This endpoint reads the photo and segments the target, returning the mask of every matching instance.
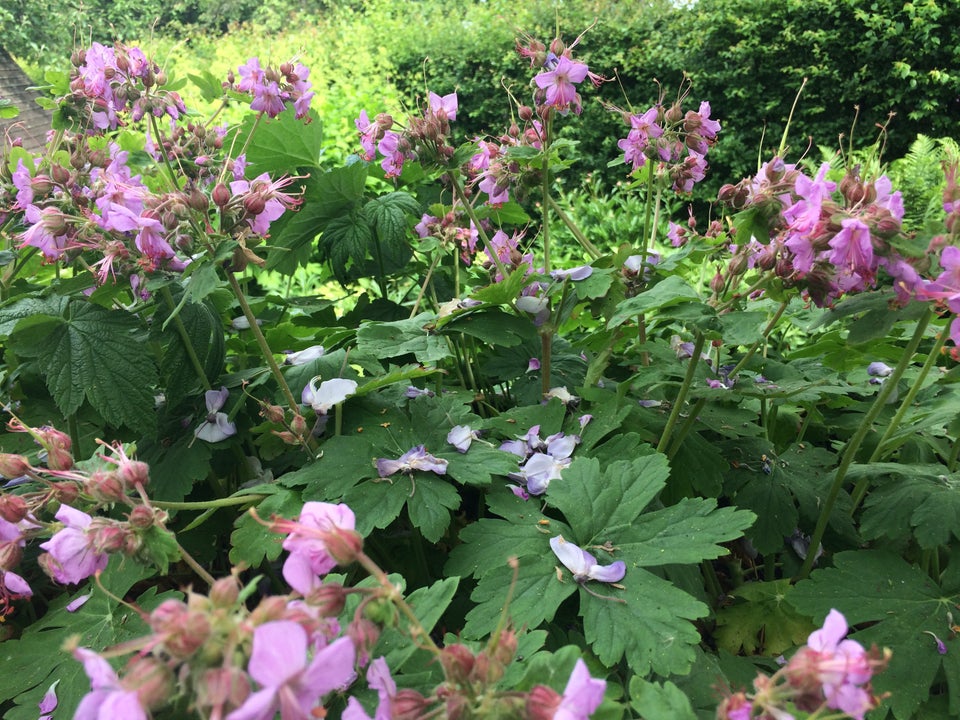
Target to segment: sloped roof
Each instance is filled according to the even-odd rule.
[[[34,84],[9,54],[0,46],[0,97],[10,99],[20,112],[16,118],[6,120],[0,119],[0,148],[4,145],[4,137],[20,138],[24,147],[33,152],[40,151],[45,145],[47,133],[51,126],[51,114],[36,103],[36,98],[42,96],[36,91],[27,89]]]

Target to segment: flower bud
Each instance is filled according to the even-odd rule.
[[[171,673],[163,663],[149,656],[136,657],[130,664],[122,680],[123,688],[136,691],[140,704],[146,708],[156,708],[168,703],[173,687]]]
[[[253,625],[257,626],[271,621],[284,619],[287,606],[287,599],[282,596],[269,596],[262,599],[258,606],[250,613],[250,620]]]
[[[529,106],[525,105],[521,105],[518,109],[518,116],[521,120],[525,122],[529,122],[533,120],[535,116],[533,109]]]
[[[71,175],[68,169],[59,164],[56,163],[52,165],[51,170],[52,176],[55,182],[62,185],[66,184],[70,181]]]
[[[135,528],[143,530],[151,527],[156,524],[156,514],[153,508],[148,507],[144,505],[137,505],[128,515],[130,525]]]
[[[90,524],[91,533],[89,538],[91,547],[98,553],[111,553],[126,552],[128,536],[131,534],[128,529],[112,522],[108,524],[102,524],[99,519]]]
[[[298,413],[291,419],[290,427],[295,436],[302,437],[307,433],[307,423],[304,417]]]
[[[138,485],[142,487],[149,483],[149,465],[143,462],[134,460],[123,461],[118,465],[117,472],[127,488],[134,488]]]
[[[247,674],[238,668],[230,667],[208,669],[203,675],[202,681],[196,684],[198,706],[215,708],[225,706],[235,708],[243,704],[251,692],[250,684]]]
[[[0,476],[9,479],[17,478],[27,473],[31,466],[25,457],[18,454],[0,453]]]
[[[428,702],[422,694],[412,689],[400,689],[394,697],[391,703],[391,720],[417,720],[425,715],[426,708],[428,707]]]
[[[552,689],[543,685],[536,685],[530,691],[527,697],[526,708],[526,717],[530,720],[552,720],[560,704],[562,698],[559,693]]]
[[[333,526],[330,531],[323,533],[323,540],[327,553],[340,565],[347,565],[355,561],[358,554],[363,550],[363,537],[356,531]]]
[[[439,656],[441,665],[444,670],[447,680],[457,685],[463,685],[470,676],[476,661],[475,657],[472,651],[463,644],[451,644],[442,649]]]
[[[120,502],[126,498],[126,492],[127,488],[117,472],[98,470],[89,475],[85,484],[85,492],[99,502],[112,503]]]
[[[218,183],[214,188],[212,192],[212,197],[214,204],[221,208],[225,207],[229,203],[232,196],[231,192],[227,186],[222,183]]]
[[[502,678],[504,673],[504,666],[485,651],[481,651],[476,657],[475,662],[469,677],[471,681],[486,685],[494,684]]]
[[[349,625],[347,629],[347,634],[353,642],[357,649],[358,653],[361,657],[368,657],[380,637],[380,631],[376,624],[366,618],[361,617],[353,620]]]
[[[215,607],[221,607],[228,608],[235,605],[239,596],[239,586],[236,577],[232,576],[217,579],[210,590],[209,595],[210,600]]]
[[[75,483],[71,482],[60,482],[51,484],[54,498],[63,504],[71,505],[77,498],[79,494],[79,489]]]
[[[326,617],[337,617],[344,607],[346,598],[346,593],[342,585],[335,583],[329,583],[320,586],[312,591],[306,596],[305,600],[311,607],[316,609],[321,616]]]
[[[10,541],[8,542],[0,543],[0,571],[10,571],[18,566],[22,558],[22,549],[17,541]]]
[[[517,636],[512,628],[507,628],[500,633],[497,643],[492,652],[493,657],[505,666],[512,662],[516,654],[518,643]]]
[[[266,202],[264,198],[258,194],[249,194],[243,198],[242,204],[246,212],[252,215],[258,215],[264,212]]]
[[[0,518],[14,524],[18,523],[26,517],[29,511],[29,507],[27,503],[21,496],[13,494],[0,494]]]

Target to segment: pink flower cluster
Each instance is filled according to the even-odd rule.
[[[94,42],[90,48],[76,52],[73,57],[74,71],[70,82],[71,95],[64,98],[65,102],[86,114],[93,129],[98,130],[116,129],[121,123],[119,114],[129,110],[133,121],[138,121],[148,114],[158,117],[168,116],[176,121],[186,109],[178,93],[161,89],[167,80],[165,73],[138,48],[118,44],[111,48]]]
[[[834,609],[827,615],[822,628],[811,633],[806,644],[774,676],[759,675],[754,682],[754,693],[737,692],[725,698],[716,711],[718,720],[749,720],[753,718],[776,718],[780,720],[793,720],[794,716],[786,708],[791,707],[806,713],[817,713],[825,709],[835,710],[857,720],[863,720],[866,713],[878,705],[880,699],[872,692],[870,681],[873,675],[885,668],[890,656],[889,651],[865,650],[860,643],[845,638],[849,629],[843,614]]]
[[[235,73],[229,73],[223,87],[253,96],[250,109],[263,113],[272,118],[277,116],[292,104],[297,119],[302,119],[308,114],[311,100],[314,95],[311,84],[308,80],[310,70],[298,62],[289,62],[281,64],[279,69],[261,66],[258,57],[253,57],[237,69],[241,79],[237,82]]]
[[[549,48],[534,38],[526,36],[516,41],[516,50],[523,57],[529,59],[532,67],[538,67],[542,70],[534,77],[533,82],[536,88],[534,95],[534,103],[541,117],[546,117],[548,113],[555,111],[561,115],[567,115],[570,111],[579,116],[582,110],[582,98],[575,87],[589,78],[594,85],[599,85],[605,81],[602,77],[590,71],[588,65],[582,61],[573,59],[572,51],[579,43],[584,33],[568,46],[558,37],[551,41]]]
[[[861,179],[854,170],[849,170],[839,185],[827,179],[829,165],[825,162],[812,178],[796,166],[775,158],[763,166],[756,177],[721,188],[720,199],[737,209],[754,208],[769,219],[770,238],[744,238],[735,255],[742,266],[774,271],[787,287],[797,286],[818,306],[829,306],[845,294],[860,292],[875,286],[881,267],[892,279],[899,299],[905,302],[917,292],[921,283],[919,272],[889,243],[900,231],[904,209],[901,194],[892,190],[890,179],[884,176],[869,181]]]
[[[709,102],[701,102],[698,111],[687,111],[684,115],[679,101],[667,110],[658,104],[639,115],[623,113],[631,128],[626,138],[619,140],[618,146],[624,153],[624,160],[633,172],[646,165],[648,159],[658,162],[658,171],[669,177],[676,192],[690,193],[695,183],[704,178],[707,168],[705,157],[708,151],[716,142],[721,123],[710,118],[711,110]]]

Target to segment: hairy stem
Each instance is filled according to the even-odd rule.
[[[172,318],[174,325],[183,345],[188,358],[203,386],[205,390],[211,390],[212,386],[206,375],[205,370],[196,353],[195,349],[179,314],[176,310],[176,305],[168,286],[163,286],[161,290],[161,295],[168,306],[171,313],[175,313]]]
[[[698,331],[696,337],[693,352],[682,384],[675,400],[656,450],[659,452],[664,453],[669,445],[673,431],[679,417],[693,381],[705,342],[705,336]]]
[[[846,474],[863,442],[906,369],[910,364],[934,312],[928,309],[918,323],[914,334],[904,351],[897,366],[881,387],[873,403],[856,432],[846,445],[832,485],[825,501],[821,507],[820,514],[810,542],[809,551],[795,580],[805,579],[810,573],[834,506],[844,483]]]

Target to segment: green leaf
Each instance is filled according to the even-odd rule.
[[[670,470],[665,456],[660,453],[641,457],[631,461],[620,461],[607,466],[601,476],[599,460],[578,458],[562,472],[562,478],[551,482],[547,490],[547,497],[564,515],[574,532],[573,538],[578,544],[587,545],[617,537],[624,530],[630,527],[665,484]]]
[[[529,511],[517,517],[512,515],[511,521],[495,519],[481,519],[464,527],[459,536],[460,544],[451,551],[445,570],[448,575],[480,577],[498,568],[505,567],[510,557],[523,558],[527,556],[543,555],[546,549],[548,555],[555,558],[546,543],[552,532],[544,528],[563,530],[566,526],[561,523],[552,525],[538,509],[527,503],[521,509]]]
[[[613,315],[607,323],[607,327],[612,329],[640,315],[691,301],[700,301],[697,293],[688,283],[678,276],[669,276],[646,291],[634,297],[626,299],[618,304]]]
[[[502,281],[474,291],[472,295],[473,299],[493,305],[510,305],[518,296],[521,290],[527,282],[527,271],[523,268],[519,268],[511,273]]]
[[[760,474],[756,476],[742,489],[735,495],[735,502],[738,507],[750,510],[757,514],[757,522],[748,530],[747,535],[759,553],[764,554],[782,551],[786,540],[798,526],[799,512],[794,502],[792,493],[786,483],[781,479]]]
[[[253,113],[247,114],[243,123],[237,132],[240,139],[252,137],[244,152],[250,167],[249,176],[256,176],[265,172],[275,176],[286,174],[297,174],[301,168],[314,168],[318,165],[323,148],[321,123],[315,111],[310,111],[308,124],[301,119],[296,119],[294,111],[290,107],[275,118],[261,120]],[[244,145],[241,141],[235,146],[239,148]]]
[[[204,379],[209,382],[219,377],[222,372],[225,359],[225,340],[223,327],[219,315],[206,303],[188,303],[180,309],[179,315],[186,337],[204,373]],[[167,403],[174,406],[184,397],[193,393],[203,384],[189,355],[183,338],[174,322],[161,331],[164,315],[158,312],[153,325],[153,335],[166,339],[166,347],[160,363],[160,372],[165,381],[164,389]]]
[[[720,544],[740,537],[755,519],[753,513],[730,507],[718,508],[714,499],[686,498],[674,505],[643,515],[613,540],[621,552],[620,557],[628,561],[628,565],[646,567],[669,564],[688,564],[721,557],[729,551]]]
[[[364,535],[368,534],[375,528],[385,528],[399,516],[405,504],[414,491],[410,476],[402,475],[401,476],[382,480],[367,480],[356,485],[345,492],[342,501],[352,509],[356,516],[356,530]]]
[[[512,347],[527,341],[536,340],[536,331],[530,320],[506,313],[496,309],[454,315],[446,323],[438,323],[438,327],[443,333],[458,332],[477,338],[496,347]]]
[[[899,557],[885,552],[857,550],[838,553],[834,558],[834,567],[814,571],[808,580],[798,583],[786,598],[799,612],[812,616],[819,622],[834,608],[844,614],[850,626],[869,625],[850,636],[867,648],[874,644],[892,649],[893,655],[887,670],[873,678],[872,684],[877,693],[891,692],[891,697],[883,702],[899,720],[917,717],[916,710],[929,695],[942,665],[947,678],[956,670],[956,663],[949,665],[957,654],[951,650],[943,657],[937,652],[935,640],[924,632],[931,632],[941,637],[947,633],[945,622],[948,612],[953,612],[960,595],[951,597],[918,568],[907,564]],[[951,711],[960,710],[960,684],[948,683]]]
[[[153,388],[157,381],[157,369],[149,348],[143,341],[137,318],[124,311],[106,309],[97,305],[75,302],[69,306],[69,317],[55,327],[45,339],[31,338],[26,342],[15,334],[10,343],[23,356],[36,357],[47,386],[60,410],[66,415],[76,413],[85,397],[107,422],[117,426],[124,425],[146,434],[155,423]]]
[[[42,331],[46,333],[52,330],[52,325],[59,323],[61,314],[67,303],[67,298],[54,297],[50,298],[25,297],[17,300],[0,308],[0,337],[9,337],[21,321],[30,319],[34,323],[49,323],[51,326]]]
[[[575,592],[577,585],[568,579],[564,582],[559,581],[555,568],[556,557],[550,552],[546,537],[541,535],[539,555],[533,556],[525,555],[519,558],[516,583],[508,614],[515,627],[537,628],[542,622],[551,620],[562,601]],[[481,638],[491,633],[498,625],[507,593],[513,581],[514,571],[505,562],[482,576],[471,596],[476,605],[467,615],[463,635],[469,638]]]
[[[648,681],[635,675],[630,680],[629,691],[631,702],[631,707],[643,717],[661,720],[696,720],[697,716],[692,707],[689,699],[676,685],[668,681],[662,684]]]
[[[450,356],[450,351],[443,339],[431,333],[426,326],[436,318],[433,313],[421,313],[415,317],[393,322],[367,322],[362,324],[357,332],[357,345],[360,352],[382,358],[391,358],[413,353],[418,362],[425,364],[432,363]]]
[[[602,585],[592,588],[599,594],[616,598],[595,597],[580,589],[580,607],[584,622],[584,633],[593,650],[605,665],[613,666],[625,657],[633,673],[646,677],[651,671],[661,675],[685,674],[695,659],[695,648],[701,638],[691,621],[709,614],[708,607],[670,583],[640,568],[631,567],[622,582],[623,590],[608,589]]]
[[[808,636],[815,628],[807,618],[798,614],[792,606],[785,601],[790,589],[790,579],[745,583],[733,591],[734,604],[716,610],[717,628],[715,635],[719,646],[733,654],[777,656],[805,642]]]
[[[492,482],[495,475],[504,476],[517,471],[519,458],[515,455],[474,441],[466,454],[454,451],[438,452],[435,455],[448,461],[447,475],[463,485],[489,486]]]
[[[461,500],[458,492],[449,482],[427,473],[416,473],[413,478],[413,491],[406,503],[409,516],[414,527],[418,528],[425,539],[431,542],[437,542],[443,535],[450,523],[450,511],[458,508]]]
[[[303,203],[296,213],[287,213],[271,227],[270,243],[279,249],[270,253],[267,258],[267,269],[279,269],[291,274],[297,267],[297,253],[302,249],[308,249],[315,239],[332,219],[347,214],[362,202],[367,174],[366,163],[355,163],[342,167],[338,167],[326,172],[313,172],[304,184]]]
[[[329,260],[335,276],[342,283],[346,283],[351,277],[349,270],[364,262],[371,251],[373,242],[373,229],[360,212],[355,209],[348,213],[330,220],[321,235],[319,247],[322,255]]]

